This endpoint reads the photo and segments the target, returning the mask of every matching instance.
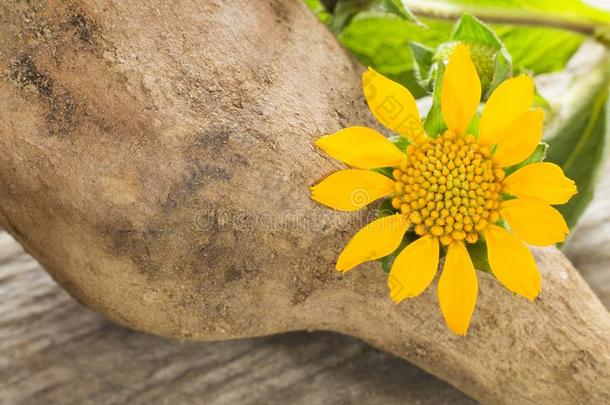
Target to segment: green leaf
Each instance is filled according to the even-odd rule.
[[[394,178],[392,174],[393,168],[391,167],[386,167],[382,168],[375,168],[371,170],[385,176],[391,179],[395,179]]]
[[[468,251],[473,264],[474,268],[480,271],[492,274],[488,259],[486,242],[480,239],[476,243],[472,244],[465,244]]]
[[[382,17],[396,17],[422,27],[426,27],[411,13],[402,0],[339,0],[336,5],[334,15],[330,24],[331,29],[336,33],[340,33],[351,21],[355,16],[361,13],[365,13],[373,16]]]
[[[409,44],[414,62],[416,76],[419,80],[422,87],[427,88],[429,85],[431,78],[431,70],[435,53],[435,49],[416,42],[410,42]]]
[[[379,204],[378,209],[378,218],[384,217],[390,215],[397,213],[397,210],[393,208],[392,204],[391,203],[392,198],[386,198]]]
[[[501,0],[497,1],[481,0],[409,0],[409,7],[414,13],[431,17],[421,20],[429,26],[435,26],[431,21],[440,21],[440,19],[457,20],[464,13],[472,14],[484,22],[488,22],[511,54],[515,68],[525,68],[536,74],[561,70],[587,36],[574,30],[589,31],[599,39],[607,43],[610,36],[610,13],[587,6],[577,0]],[[427,44],[415,37],[414,40]],[[504,22],[499,25],[493,22]]]
[[[338,35],[341,43],[356,55],[362,64],[373,67],[379,72],[404,85],[417,97],[426,96],[426,79],[434,78],[432,70],[429,75],[425,75],[421,61],[416,61],[408,44],[414,42],[430,49],[450,40],[453,31],[458,38],[475,38],[490,44],[495,42],[493,33],[476,24],[476,19],[471,16],[463,18],[460,25],[455,29],[453,21],[436,18],[420,18],[429,29],[403,19],[399,3],[377,0],[343,0],[338,3],[330,25]],[[586,37],[581,34],[563,30],[537,26],[495,25],[491,26],[508,51],[496,56],[490,89],[494,88],[503,80],[510,77],[510,66],[536,74],[561,70]],[[492,7],[487,2],[471,1],[474,5],[483,6],[489,17],[510,17],[512,12],[517,12],[519,16],[529,18],[536,13],[536,6],[541,0],[505,0]],[[412,3],[418,11],[424,11],[423,15],[455,15],[455,19],[460,18],[462,10],[469,10],[461,6],[471,3],[450,0],[425,2],[420,0]],[[555,14],[559,8],[554,1],[545,0]],[[575,1],[568,0],[570,6]]]
[[[364,65],[368,65],[385,74],[390,73],[397,74],[412,69],[412,61],[409,48],[407,46],[408,41],[415,31],[421,30],[420,28],[406,24],[401,20],[394,17],[390,18],[368,17],[355,20],[339,34],[339,40],[346,48],[355,53],[358,58],[365,61]]]
[[[546,159],[561,166],[566,176],[574,180],[578,188],[578,193],[566,204],[558,207],[569,226],[575,225],[578,219],[592,198],[596,179],[607,155],[607,148],[610,135],[609,123],[608,90],[610,82],[609,60],[606,56],[591,72],[578,78],[568,90],[565,97],[570,103],[563,107],[571,113],[558,118],[559,122],[548,136],[547,140],[551,146]]]
[[[529,164],[543,161],[546,157],[549,147],[548,143],[541,142],[534,151],[527,159],[520,163],[509,167],[504,169],[506,176],[510,175],[519,169]]]
[[[415,74],[413,60],[409,43],[412,38],[420,38],[430,45],[434,46],[444,40],[438,37],[438,32],[430,29],[424,29],[414,24],[405,21],[395,16],[378,17],[363,13],[353,19],[349,25],[340,33],[338,37],[343,46],[352,51],[363,65],[372,67],[379,72],[407,87],[415,97],[421,97],[427,94],[426,90],[420,86]]]
[[[421,47],[416,51],[423,51],[424,47],[430,50],[449,40],[453,26],[452,22],[428,19],[423,20],[430,28],[426,29],[403,20],[395,15],[378,16],[367,13],[358,13],[339,35],[340,42],[355,55],[363,65],[371,67],[408,88],[416,98],[427,94],[428,82],[434,78],[433,68],[428,75],[424,74],[427,56],[423,55],[415,61],[412,43],[417,42]],[[553,29],[524,27],[511,27],[501,26],[499,32],[500,40],[505,43],[507,52],[496,53],[493,68],[493,77],[486,95],[500,83],[511,76],[511,59],[516,67],[538,74],[563,68],[568,59],[577,49],[584,37],[580,35]]]
[[[557,71],[563,69],[570,58],[579,48],[586,37],[580,34],[563,30],[548,28],[520,27],[503,25],[494,27],[511,55],[515,70],[524,70],[536,74]]]
[[[410,49],[408,45],[410,41],[416,40],[430,47],[435,47],[449,37],[449,30],[442,26],[443,32],[440,32],[436,29],[425,29],[417,25],[405,21],[395,16],[389,15],[384,16],[372,15],[368,13],[360,13],[339,35],[339,39],[344,46],[357,54],[365,55],[377,64],[377,69],[386,67],[386,73],[390,67],[393,73],[411,69],[413,65]]]
[[[480,120],[480,116],[479,114],[475,114],[472,119],[466,131],[467,134],[471,134],[475,136],[476,139],[478,139],[479,135],[478,129]]]
[[[491,94],[502,82],[506,80],[512,76],[512,61],[511,57],[506,48],[503,48],[498,51],[495,56],[494,61],[494,69],[491,82],[483,99],[488,99]]]
[[[406,151],[407,148],[410,143],[409,140],[404,137],[396,135],[394,135],[389,137],[389,140],[394,144],[402,151]]]
[[[399,16],[406,20],[421,26],[421,27],[425,27],[408,8],[403,0],[378,0],[373,3],[377,3],[376,8]]]
[[[570,58],[578,49],[587,36],[581,34],[564,30],[545,27],[529,26],[520,26],[504,24],[489,24],[491,28],[504,46],[509,51],[506,55],[512,63],[515,70],[522,69],[537,74],[561,70]],[[436,38],[431,43],[429,38],[418,38],[417,33],[410,39],[428,46],[435,46],[440,42],[449,40],[453,27],[452,21],[448,21],[428,18],[422,18],[423,22],[430,27],[430,31],[436,32]]]
[[[432,105],[428,113],[424,122],[424,127],[427,134],[432,137],[436,137],[447,128],[442,116],[441,103],[441,85],[444,72],[444,65],[440,62],[437,66],[435,73],[434,88],[432,96]]]
[[[391,270],[393,264],[397,256],[397,254],[391,254],[382,258],[378,259],[382,266],[382,270],[387,274],[389,274]],[[406,243],[402,248],[406,247]]]
[[[304,0],[308,8],[317,16],[319,20],[327,24],[329,23],[333,15],[327,11],[325,7],[320,0]]]
[[[455,41],[460,41],[468,43],[477,43],[489,45],[491,47],[496,51],[498,51],[503,48],[503,45],[497,36],[490,27],[483,23],[475,17],[469,14],[464,14],[455,26],[451,39]]]

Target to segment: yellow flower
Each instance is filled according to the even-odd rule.
[[[576,186],[556,164],[541,162],[529,164],[507,176],[504,169],[522,162],[530,156],[541,140],[543,127],[543,111],[531,108],[535,85],[530,77],[524,75],[507,80],[497,87],[485,105],[478,126],[478,137],[467,132],[479,106],[481,91],[480,81],[466,45],[458,45],[448,60],[441,88],[441,111],[448,129],[434,139],[426,135],[413,97],[407,89],[370,69],[362,75],[365,96],[372,113],[384,126],[406,138],[410,142],[405,155],[397,146],[375,130],[363,127],[351,127],[318,139],[315,144],[332,157],[354,167],[333,173],[311,189],[312,198],[319,203],[343,211],[357,210],[382,197],[390,197],[396,213],[376,219],[356,233],[339,256],[336,269],[345,272],[364,262],[387,256],[398,248],[406,232],[411,229],[420,237],[400,252],[393,263],[388,280],[391,298],[396,302],[421,294],[432,281],[438,268],[440,250],[446,250],[446,257],[438,285],[438,295],[441,311],[450,329],[461,336],[466,334],[477,298],[478,281],[466,244],[475,244],[480,238],[486,242],[489,262],[493,274],[506,288],[531,300],[537,297],[541,289],[541,277],[531,253],[524,242],[534,245],[548,245],[563,241],[569,231],[564,219],[551,204],[565,204],[576,192]],[[370,169],[392,167],[393,179]]]

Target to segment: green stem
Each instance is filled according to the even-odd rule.
[[[407,4],[412,12],[419,16],[440,19],[445,19],[456,20],[465,12],[471,13],[485,22],[502,24],[536,26],[541,26],[568,30],[595,37],[607,45],[609,40],[606,36],[602,24],[591,21],[586,21],[561,15],[539,12],[531,10],[524,11],[514,10],[498,7],[494,7],[458,6],[449,4],[437,3],[425,0],[410,0]]]

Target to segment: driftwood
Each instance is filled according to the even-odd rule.
[[[4,359],[0,366],[0,403],[20,404],[43,403],[137,403],[163,403],[167,402],[219,404],[293,403],[298,404],[362,403],[373,404],[438,403],[465,404],[471,401],[446,384],[410,365],[347,336],[323,333],[294,333],[265,338],[243,339],[220,342],[176,342],[129,330],[106,321],[71,300],[9,236],[0,233],[0,357]],[[610,281],[609,275],[610,223],[610,176],[605,176],[594,199],[564,249],[605,305],[610,309]],[[151,389],[151,376],[155,376],[154,383],[158,388]]]
[[[184,339],[218,340],[301,330],[333,330],[358,337],[410,361],[483,402],[610,403],[610,320],[605,309],[564,256],[553,247],[534,251],[545,280],[541,296],[534,304],[514,297],[489,277],[481,274],[479,302],[467,340],[450,334],[442,322],[433,288],[418,299],[395,306],[387,297],[386,277],[375,265],[364,266],[342,277],[331,269],[338,251],[363,222],[365,214],[333,213],[310,202],[307,187],[339,166],[312,150],[312,138],[351,124],[372,124],[362,101],[358,67],[299,1],[114,2],[87,0],[64,2],[50,0],[1,5],[0,46],[0,221],[68,292],[81,302],[123,325],[157,334]]]
[[[47,276],[35,261],[25,253],[14,240],[5,233],[0,233],[0,360],[0,403],[5,404],[195,404],[221,405],[232,404],[328,404],[343,403],[393,405],[409,403],[428,404],[468,404],[473,402],[454,388],[396,357],[377,350],[354,338],[325,332],[304,332],[220,342],[177,342],[130,330],[107,321],[76,303]]]

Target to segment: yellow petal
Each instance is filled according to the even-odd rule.
[[[425,139],[425,134],[423,126],[415,100],[411,93],[403,86],[387,78],[381,74],[370,68],[363,75],[363,86],[365,97],[371,111],[378,121],[391,130],[405,137],[415,143],[420,143]]]
[[[459,134],[464,134],[475,114],[479,104],[481,96],[481,84],[475,67],[470,57],[470,52],[468,47],[463,44],[459,44],[454,49],[449,59],[443,78],[441,93],[441,107],[443,116],[448,128]]]
[[[570,230],[559,211],[542,201],[530,199],[514,199],[502,202],[500,210],[501,216],[505,219],[510,226],[513,233],[526,242],[533,245],[540,246],[545,246],[564,241]]]
[[[469,255],[463,243],[458,242],[451,245],[448,250],[443,269],[438,285],[438,297],[441,310],[449,328],[455,333],[459,335],[466,335],[472,314],[476,304],[478,288],[478,283],[476,273]]]
[[[526,166],[518,170],[506,178],[503,183],[503,191],[521,198],[527,198],[536,199],[551,204],[565,204],[577,191],[575,182],[565,176],[561,168],[555,164],[547,162],[538,162]]]
[[[404,215],[400,214],[396,214],[380,218],[370,223],[360,230],[354,236],[348,243],[338,258],[336,265],[337,270],[345,272],[364,262],[374,260],[386,256],[397,249],[409,225],[408,221]]]
[[[429,235],[420,238],[408,245],[396,258],[389,275],[388,282],[391,297],[394,302],[398,303],[406,298],[414,297],[420,294],[426,289],[433,279],[438,266],[439,256],[439,246],[438,239]]]
[[[531,300],[537,297],[541,290],[541,276],[531,253],[523,242],[502,228],[494,225],[489,225],[484,232],[487,244],[489,264],[494,275],[506,288]]]
[[[366,127],[350,127],[342,130],[336,133],[322,137],[316,140],[315,144],[330,156],[351,166],[363,169],[370,169],[384,167],[394,167],[399,166],[404,157],[403,153],[394,144],[381,134],[374,130]]]
[[[311,198],[316,201],[329,207],[342,211],[354,211],[362,208],[372,202],[393,192],[394,190],[394,181],[391,179],[381,174],[366,170],[348,169],[335,172],[330,175],[316,185],[310,188],[311,192]]]
[[[494,158],[494,162],[502,167],[510,166],[522,162],[532,154],[542,138],[544,114],[542,109],[536,109],[531,111],[527,111],[520,115],[497,140],[497,149]]]
[[[529,110],[532,104],[534,96],[534,83],[531,77],[524,75],[518,77],[509,79],[500,84],[492,93],[484,107],[479,125],[479,143],[486,145],[491,145],[496,143],[498,136],[505,132],[514,121],[525,112]]]

